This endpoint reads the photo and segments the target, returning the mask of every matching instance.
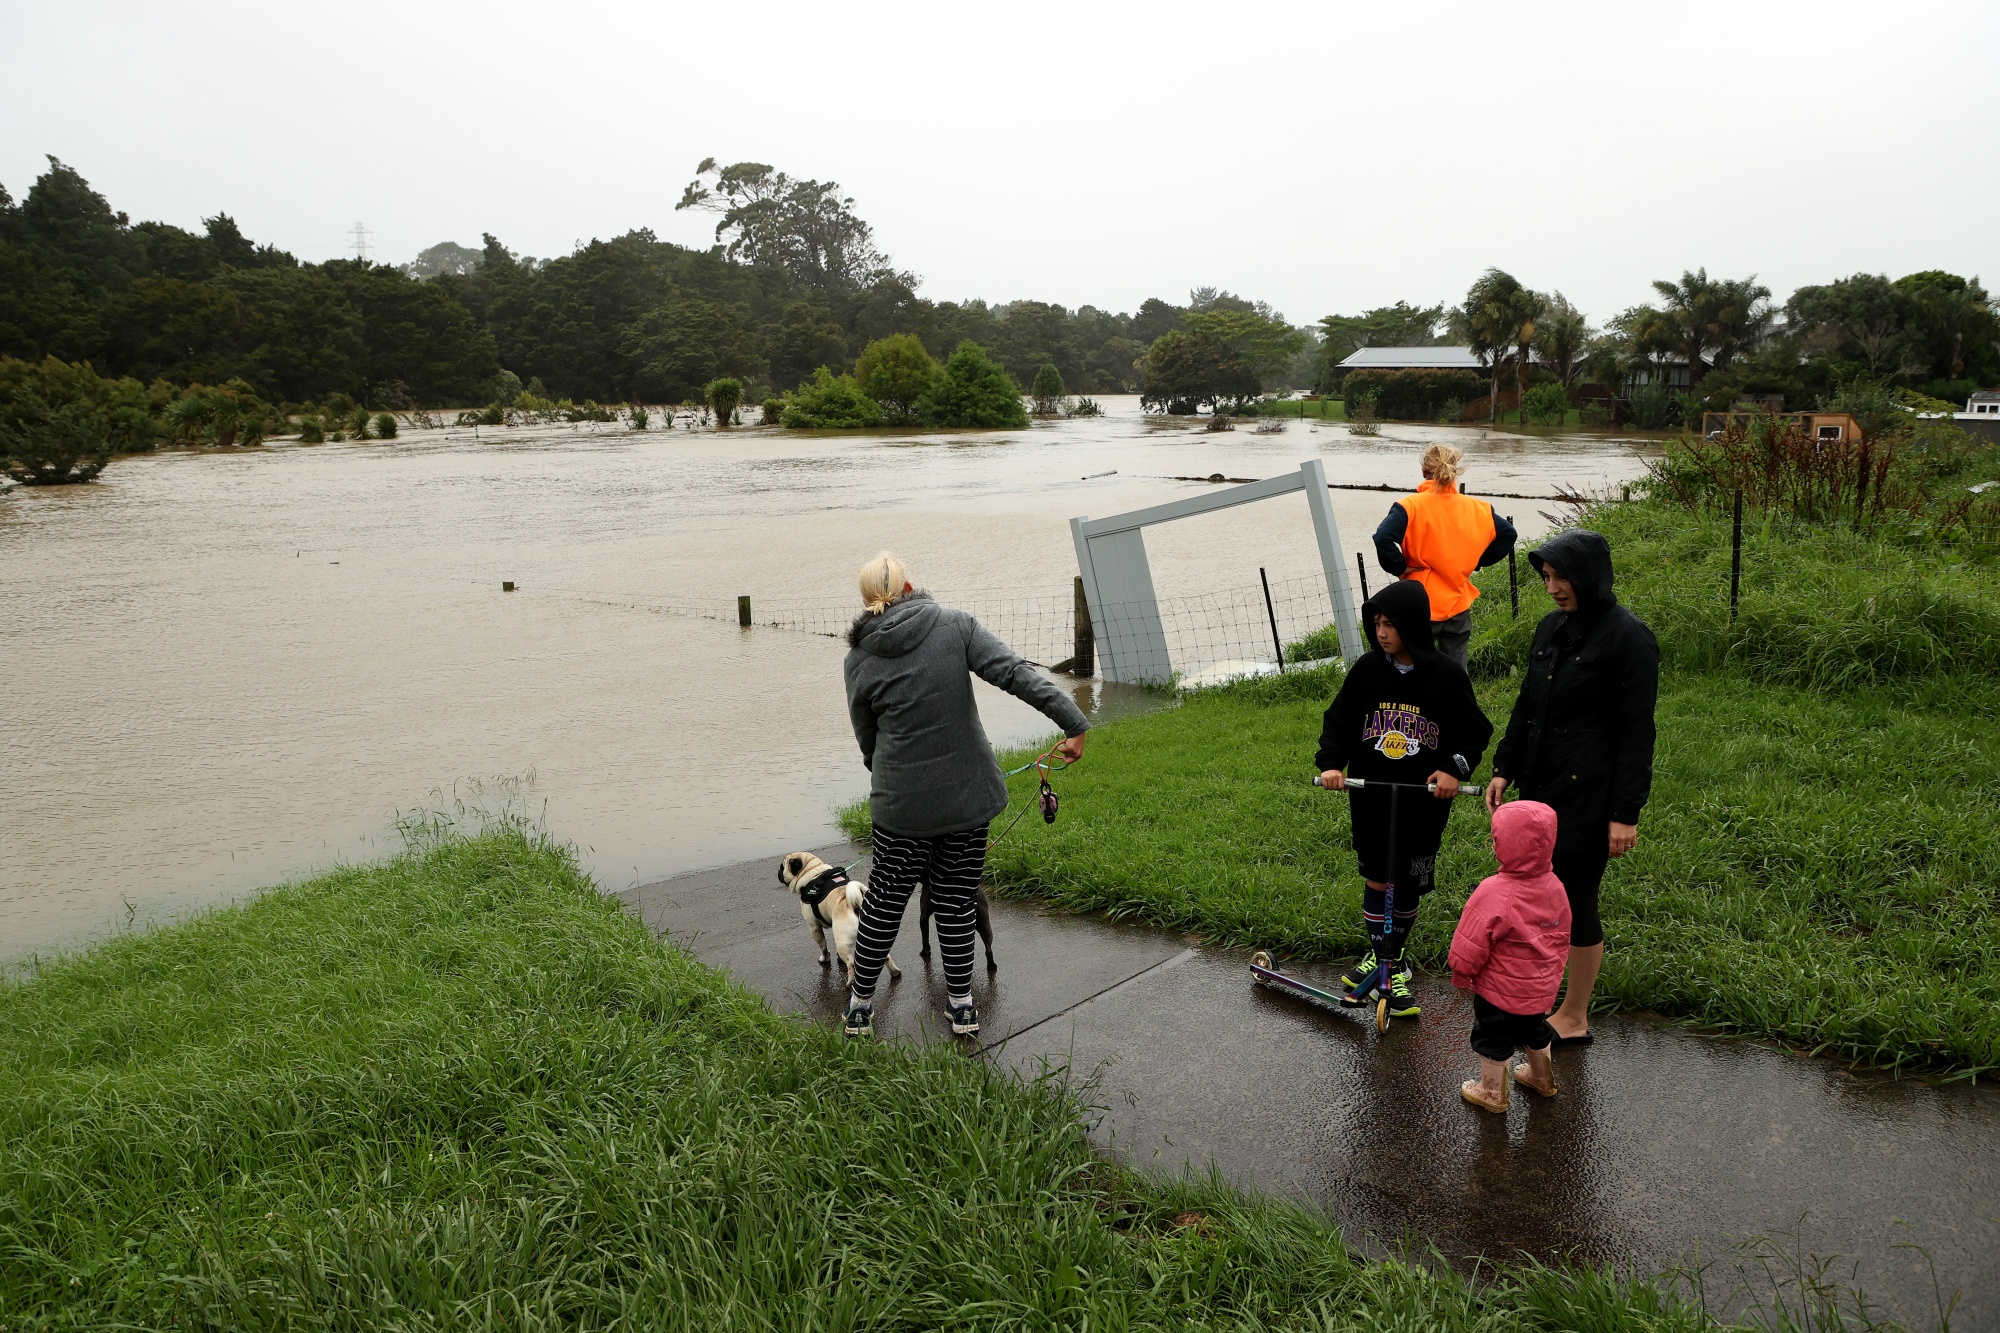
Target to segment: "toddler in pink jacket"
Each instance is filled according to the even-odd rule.
[[[1558,827],[1556,810],[1541,802],[1521,800],[1502,805],[1492,817],[1492,836],[1501,871],[1481,882],[1469,899],[1454,932],[1449,958],[1455,987],[1472,992],[1474,1017],[1470,1044],[1481,1060],[1481,1077],[1462,1084],[1463,1099],[1489,1111],[1505,1112],[1509,1104],[1507,1062],[1518,1049],[1527,1051],[1527,1063],[1513,1067],[1513,1080],[1548,1098],[1558,1094],[1548,1051],[1555,1034],[1546,1017],[1555,1004],[1570,947],[1571,911],[1563,885],[1550,867]]]

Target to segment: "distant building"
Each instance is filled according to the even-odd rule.
[[[2000,441],[2000,390],[1977,391],[1969,397],[1964,411],[1953,415],[1955,423],[1975,436],[1992,441]]]
[[[1824,443],[1859,442],[1866,438],[1859,424],[1851,414],[1836,412],[1800,412],[1796,413],[1773,413],[1780,421],[1801,425],[1813,441]],[[1704,412],[1702,430],[1705,438],[1718,439],[1733,424],[1746,424],[1751,418],[1762,418],[1767,412],[1754,410],[1734,410],[1726,412]]]
[[[1441,346],[1418,347],[1374,347],[1360,348],[1336,366],[1342,374],[1353,370],[1466,369],[1484,372],[1484,367],[1469,347]]]

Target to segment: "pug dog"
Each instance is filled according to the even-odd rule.
[[[860,910],[867,890],[865,881],[851,880],[844,869],[829,865],[810,852],[793,852],[782,858],[778,870],[778,881],[799,898],[802,917],[819,951],[818,961],[822,967],[829,965],[828,934],[832,936],[833,951],[846,975],[852,976],[854,947],[858,938]],[[891,981],[900,979],[901,972],[891,955],[884,960]]]

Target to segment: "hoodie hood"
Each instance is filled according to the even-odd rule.
[[[1363,628],[1371,648],[1381,651],[1376,639],[1375,620],[1376,615],[1386,616],[1396,628],[1416,662],[1425,663],[1435,654],[1428,592],[1422,583],[1412,579],[1398,579],[1367,600],[1362,607]]]
[[[854,621],[847,634],[848,643],[876,657],[891,658],[902,656],[919,647],[937,623],[942,609],[926,592],[914,592],[896,601],[879,614],[864,611]]]
[[[1547,804],[1531,800],[1518,800],[1501,805],[1492,817],[1492,830],[1496,854],[1503,872],[1517,876],[1537,876],[1551,873],[1552,857],[1558,829],[1558,818],[1555,810]]]
[[[1529,561],[1539,575],[1547,565],[1553,565],[1577,592],[1579,612],[1587,615],[1602,611],[1616,604],[1610,547],[1606,538],[1592,530],[1578,528],[1562,531],[1529,553]]]

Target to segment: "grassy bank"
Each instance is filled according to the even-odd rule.
[[[647,932],[594,889],[563,851],[516,827],[432,843],[384,865],[338,871],[161,932],[121,939],[0,988],[0,1322],[4,1327],[461,1328],[601,1327],[790,1329],[1069,1328],[1696,1328],[1698,1319],[1649,1290],[1589,1272],[1531,1270],[1477,1287],[1399,1264],[1358,1264],[1326,1227],[1296,1210],[1211,1187],[1163,1187],[1103,1163],[1089,1150],[1077,1105],[1052,1084],[1021,1084],[948,1050],[842,1042],[834,1032],[776,1018],[756,1000]]]
[[[1346,420],[1345,404],[1341,399],[1275,399],[1259,402],[1254,409],[1256,415],[1296,418],[1309,418],[1339,421]]]
[[[1648,502],[1599,508],[1590,521],[1612,537],[1623,598],[1656,628],[1664,656],[1655,787],[1636,852],[1612,866],[1601,894],[1609,946],[1600,997],[1877,1064],[1960,1073],[2000,1068],[2000,702],[1992,682],[2000,664],[2000,576],[1975,552],[1778,524],[1748,531],[1739,618],[1728,621],[1728,522]],[[1059,779],[1064,818],[1050,829],[1029,818],[993,852],[993,877],[1007,891],[1317,957],[1353,956],[1365,947],[1345,803],[1306,786],[1322,711],[1338,680],[1320,671],[1196,694],[1174,709],[1100,727],[1083,766]],[[1472,659],[1486,712],[1504,726],[1533,624],[1551,605],[1537,582],[1523,588],[1520,619],[1508,616],[1505,566],[1484,574]],[[1439,969],[1468,889],[1493,868],[1482,811],[1459,803],[1411,950],[1421,965]],[[1017,805],[1028,798],[1030,776],[1014,780]]]

